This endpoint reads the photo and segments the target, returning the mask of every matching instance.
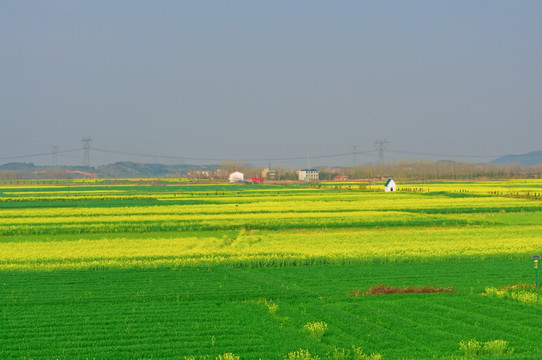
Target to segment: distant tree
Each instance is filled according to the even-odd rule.
[[[0,171],[0,180],[15,180],[20,178],[20,174],[18,171],[14,170],[4,170]]]
[[[333,180],[337,173],[335,173],[327,171],[320,171],[319,174],[319,179],[322,180]]]
[[[298,175],[296,171],[290,171],[284,170],[279,172],[279,180],[298,180]]]

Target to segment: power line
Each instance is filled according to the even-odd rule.
[[[433,153],[417,152],[385,148],[387,140],[375,141],[375,149],[359,151],[352,151],[357,149],[358,145],[351,145],[348,152],[317,155],[311,155],[311,159],[327,159],[341,157],[351,157],[353,163],[357,163],[356,155],[363,155],[378,156],[378,161],[382,163],[384,150],[390,153],[424,156],[454,158],[496,158],[503,155],[484,155],[462,154],[451,154]],[[237,161],[264,162],[282,162],[307,160],[307,156],[289,157],[249,158],[242,159],[211,157],[191,157],[167,155],[122,151],[108,149],[92,148],[93,151],[112,154],[153,158],[169,159],[183,161],[226,161],[230,160]],[[86,166],[90,166],[90,153],[92,138],[83,138],[83,148],[64,150],[59,150],[56,145],[52,146],[49,152],[20,155],[6,156],[0,156],[0,160],[11,160],[49,156],[53,155],[53,165],[57,164],[57,156],[72,157],[67,154],[84,150],[84,161]]]
[[[217,159],[192,158],[188,158],[176,156],[166,155],[160,155],[145,153],[141,153],[122,151],[103,149],[97,148],[93,148],[93,150],[98,152],[107,153],[126,155],[133,156],[148,157],[161,158],[179,160],[189,159],[192,160],[205,160],[210,161],[215,160]]]
[[[53,155],[53,164],[57,163],[57,156],[60,155],[66,157],[77,158],[74,156],[70,156],[65,154],[76,152],[83,150],[84,152],[84,161],[86,166],[89,166],[90,160],[90,144],[92,140],[91,138],[83,138],[83,148],[64,150],[58,150],[58,146],[53,145],[50,152],[21,155],[6,156],[0,157],[0,160],[16,159],[38,157],[49,156]],[[186,157],[133,152],[96,148],[92,148],[92,150],[97,152],[135,156],[144,157],[170,159],[185,161],[183,160],[202,161],[221,161],[234,160],[241,161],[241,159],[223,158],[218,158]],[[374,153],[376,150],[367,150],[363,151],[357,151],[342,153],[338,153],[318,155],[311,155],[311,159],[322,159]],[[291,161],[306,160],[306,156],[301,156],[297,157],[283,157],[261,158],[254,158],[242,159],[242,161],[263,161],[267,162],[276,161]]]
[[[394,153],[398,153],[414,155],[427,156],[453,157],[466,158],[495,158],[503,156],[504,155],[465,155],[449,154],[427,153],[418,152],[414,152],[398,150],[391,150],[387,149],[386,151]]]
[[[103,149],[97,148],[93,148],[94,151],[134,156],[160,158],[180,160],[207,161],[217,161],[236,160],[229,158],[209,158],[187,157],[174,156],[168,155],[161,155],[145,153],[139,153],[122,151]],[[241,159],[244,161],[263,162],[278,161],[287,161],[306,160],[306,157],[289,157],[287,158],[253,158]],[[374,150],[369,150],[365,151],[361,151],[344,153],[340,153],[323,155],[315,156],[311,155],[311,159],[320,159],[338,157],[346,156],[350,156],[353,154],[364,154],[374,152]]]
[[[0,159],[7,159],[5,160],[13,159],[28,158],[46,156],[50,156],[52,152],[48,152],[46,153],[41,153],[24,155],[6,156],[0,157]],[[68,150],[60,151],[56,151],[56,154],[67,153],[72,152],[79,151],[82,149],[77,149]]]
[[[60,154],[61,157],[64,158],[76,159],[80,159],[80,155],[74,155],[64,154]]]
[[[355,155],[372,153],[375,151],[373,150],[368,150],[364,151],[358,151],[345,153],[341,153],[328,155],[316,156],[312,156],[312,158],[325,158],[338,157]]]

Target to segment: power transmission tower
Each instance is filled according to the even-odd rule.
[[[385,140],[378,140],[374,142],[375,147],[378,152],[378,162],[381,163],[384,161],[384,155],[385,145],[389,143],[387,139],[383,139]]]
[[[84,165],[88,167],[90,167],[90,151],[92,139],[89,137],[84,137],[82,140],[84,152]]]
[[[356,159],[358,145],[350,145],[349,148],[352,154],[352,168],[355,168],[357,165],[357,157]]]
[[[53,145],[51,146],[52,160],[52,164],[53,168],[56,168],[57,166],[57,157],[58,147],[57,145]]]

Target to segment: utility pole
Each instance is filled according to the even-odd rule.
[[[385,145],[389,143],[387,139],[383,139],[385,140],[378,140],[374,142],[375,147],[378,152],[378,162],[381,163],[384,161],[384,155]]]
[[[90,151],[92,139],[89,137],[84,137],[82,140],[84,152],[84,165],[90,168]]]
[[[56,168],[57,166],[57,157],[58,147],[57,145],[53,145],[51,146],[52,160],[52,164],[53,168]]]
[[[311,156],[309,151],[308,156],[308,169],[311,169]]]

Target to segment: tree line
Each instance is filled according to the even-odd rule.
[[[462,180],[489,179],[533,179],[542,178],[542,164],[531,167],[522,167],[518,165],[507,165],[462,163],[453,161],[417,161],[401,160],[399,161],[365,165],[354,167],[318,167],[320,180],[347,180],[385,178],[393,177],[399,179],[422,180],[437,180],[441,179]],[[250,165],[245,162],[226,161],[221,163],[218,169],[211,171],[193,170],[167,174],[156,174],[157,177],[174,177],[203,180],[226,180],[231,172],[239,171],[245,174],[245,179],[256,178],[261,178],[265,180],[292,181],[298,180],[297,169],[275,168],[277,174],[273,179],[263,176],[263,168]],[[28,172],[13,170],[0,170],[0,180],[35,179],[55,179],[72,178],[76,175],[67,174],[59,169],[51,168],[37,172]]]

